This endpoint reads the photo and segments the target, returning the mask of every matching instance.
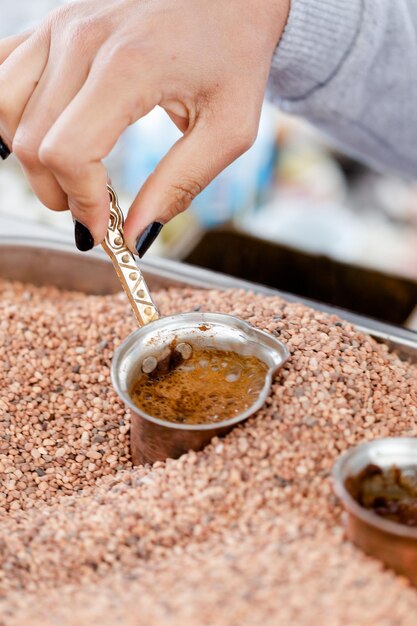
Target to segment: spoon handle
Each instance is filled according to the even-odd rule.
[[[111,203],[110,210],[110,220],[107,234],[102,246],[112,261],[114,267],[124,290],[129,300],[139,325],[143,326],[150,322],[159,318],[158,309],[154,303],[142,274],[136,264],[135,258],[126,245],[124,238],[123,228],[124,222],[123,214],[118,203],[117,195],[112,187],[108,184],[108,189]]]

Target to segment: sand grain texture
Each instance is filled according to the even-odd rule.
[[[106,625],[203,626],[267,625],[322,626],[414,626],[417,612],[417,590],[344,541],[339,506],[332,491],[329,473],[337,455],[351,445],[387,435],[417,436],[417,370],[338,319],[283,300],[233,291],[227,294],[174,289],[155,294],[163,315],[197,308],[235,314],[280,337],[291,348],[291,359],[275,381],[265,408],[222,440],[216,440],[204,450],[149,467],[131,468],[128,447],[129,417],[110,386],[109,369],[112,352],[135,325],[123,296],[94,297],[2,282],[0,288],[0,624],[5,626]]]

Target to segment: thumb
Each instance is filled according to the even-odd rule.
[[[213,125],[199,119],[195,126],[178,141],[161,161],[141,189],[131,207],[124,228],[125,238],[130,249],[142,257],[156,238],[164,224],[181,212],[188,208],[194,198],[227,166],[251,146],[256,133],[248,133],[241,131],[231,132],[229,127],[227,132],[222,124]]]

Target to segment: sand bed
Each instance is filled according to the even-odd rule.
[[[110,387],[109,368],[114,348],[136,326],[123,296],[93,297],[1,282],[0,295],[0,625],[91,625],[265,625],[378,626],[414,625],[417,612],[417,590],[344,541],[340,508],[333,494],[329,474],[335,458],[348,446],[378,437],[417,434],[417,370],[338,319],[279,299],[233,291],[228,294],[174,289],[155,294],[163,315],[200,308],[235,314],[276,335],[290,346],[291,359],[276,379],[264,409],[224,439],[215,441],[203,451],[149,467],[131,468],[129,454],[129,416]]]

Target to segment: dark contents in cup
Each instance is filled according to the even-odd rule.
[[[417,466],[399,468],[395,466],[383,469],[376,465],[370,463],[356,475],[348,477],[345,482],[345,487],[352,497],[363,507],[386,519],[411,527],[417,527]]]
[[[226,351],[208,347],[193,348],[191,356],[173,367],[148,374],[142,372],[132,386],[130,394],[135,405],[149,415],[167,421],[185,424],[202,424],[217,423],[232,418],[253,405],[263,388],[268,368],[264,362],[254,356],[242,356],[233,351]]]

